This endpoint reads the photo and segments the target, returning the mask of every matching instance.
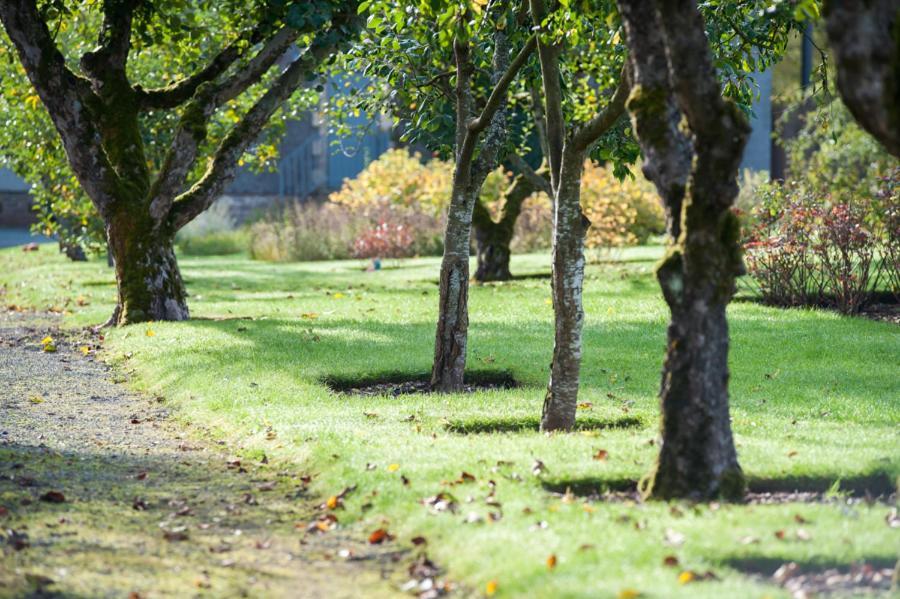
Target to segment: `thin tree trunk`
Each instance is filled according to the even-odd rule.
[[[154,228],[148,218],[132,213],[112,215],[107,225],[109,248],[114,260],[118,294],[115,324],[120,325],[159,320],[172,321],[189,319],[185,287],[176,261],[172,234]]]
[[[467,300],[468,296],[470,236],[473,204],[476,200],[473,194],[462,191],[454,191],[449,211],[440,276],[439,309],[431,384],[434,390],[447,392],[459,390],[463,384],[465,366],[468,320]]]
[[[554,234],[552,255],[552,288],[555,319],[555,338],[551,372],[541,419],[541,431],[571,430],[574,425],[577,405],[582,347],[581,341],[584,316],[582,301],[584,266],[584,236],[590,224],[580,208],[580,192],[584,155],[580,152],[564,149],[558,188],[554,204]]]

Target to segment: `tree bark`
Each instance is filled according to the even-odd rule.
[[[635,86],[627,104],[646,159],[644,171],[658,189],[667,212],[670,240],[668,252],[656,271],[671,317],[660,394],[662,418],[660,452],[656,466],[641,483],[645,496],[664,499],[677,498],[704,500],[721,496],[731,499],[743,497],[745,481],[737,459],[730,423],[728,396],[728,354],[729,344],[726,307],[734,292],[735,279],[743,270],[739,241],[739,222],[730,209],[737,192],[736,176],[749,126],[737,107],[721,98],[717,77],[713,68],[702,19],[693,2],[658,3],[653,0],[618,1],[626,31]],[[677,124],[683,112],[693,137],[692,147]]]
[[[451,204],[445,237],[444,252],[441,266],[439,295],[440,299],[431,385],[434,390],[442,392],[452,392],[460,389],[463,384],[465,367],[468,323],[468,297],[470,234],[471,228],[472,208],[476,200],[472,194],[459,193]]]
[[[118,298],[114,325],[123,325],[155,320],[170,321],[185,320],[189,318],[185,287],[178,267],[173,244],[173,234],[167,229],[159,229],[144,215],[120,211],[109,219],[107,226],[109,248],[114,261]]]
[[[505,32],[498,29],[494,35],[494,54],[492,64],[492,91],[479,115],[473,118],[474,99],[471,88],[474,67],[470,60],[468,43],[458,39],[453,43],[457,73],[456,96],[456,148],[455,165],[440,277],[439,308],[431,382],[431,389],[442,392],[459,391],[463,386],[466,355],[468,320],[469,253],[473,210],[485,178],[498,165],[498,154],[506,136],[505,97],[509,86],[535,46],[533,35],[510,63],[510,46]],[[484,136],[478,157],[474,158],[476,147],[483,132]]]
[[[555,322],[555,338],[550,377],[542,411],[541,431],[571,430],[575,423],[579,385],[582,348],[582,332],[584,316],[582,298],[585,258],[584,253],[584,237],[590,223],[581,211],[580,200],[581,179],[585,154],[569,147],[564,147],[554,205],[554,233],[552,251],[552,285]]]
[[[504,281],[512,279],[509,265],[511,253],[510,246],[515,230],[515,224],[521,212],[524,202],[537,190],[529,177],[523,174],[518,174],[511,185],[504,193],[502,210],[499,220],[493,220],[490,213],[480,200],[475,204],[473,212],[473,225],[477,254],[477,268],[474,279],[479,282]]]

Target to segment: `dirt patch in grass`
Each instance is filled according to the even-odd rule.
[[[426,373],[392,372],[358,378],[342,377],[327,377],[321,381],[334,392],[354,396],[396,396],[410,394],[423,394],[432,393],[430,385],[430,374]],[[520,386],[511,373],[504,371],[473,371],[466,373],[465,385],[461,393],[473,393],[478,391],[514,389]]]
[[[744,504],[763,505],[793,503],[843,503],[847,504],[872,503],[894,504],[898,497],[891,477],[886,473],[873,473],[854,477],[787,477],[782,479],[764,478],[750,478]],[[542,482],[543,489],[555,495],[562,496],[568,495],[603,502],[642,501],[638,489],[638,481],[624,478],[616,479],[597,477],[587,477],[574,479],[547,479]]]
[[[794,597],[863,596],[888,596],[892,589],[892,578],[896,576],[900,563],[895,560],[875,557],[850,564],[803,562],[785,562],[779,559],[761,557],[759,558],[740,558],[728,561],[727,565],[737,570],[766,582],[772,582],[782,587]]]

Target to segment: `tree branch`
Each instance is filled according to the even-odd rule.
[[[173,230],[178,230],[209,207],[222,192],[225,186],[234,178],[238,160],[256,138],[271,116],[294,92],[309,74],[313,73],[317,67],[335,51],[342,39],[338,26],[333,25],[331,29],[318,36],[311,46],[284,71],[275,82],[232,129],[220,144],[205,174],[188,190],[176,198],[169,213],[169,223]]]
[[[98,40],[98,46],[95,50],[85,53],[79,61],[83,70],[94,82],[101,82],[114,74],[124,80],[125,76],[125,68],[131,45],[130,41],[134,11],[144,0],[103,0],[103,7],[104,17]]]
[[[119,182],[101,147],[100,135],[87,106],[96,101],[89,82],[69,70],[62,55],[56,46],[33,0],[3,0],[0,4],[0,20],[14,45],[27,75],[46,108],[61,138],[71,166],[81,185],[102,215],[106,215],[115,198],[110,189]]]
[[[545,168],[540,169],[546,174],[542,175],[539,171],[535,171],[518,153],[512,153],[507,156],[507,160],[512,167],[512,169],[528,181],[534,189],[545,192],[552,200],[553,194],[553,190],[550,182],[547,178]]]
[[[537,46],[541,65],[542,78],[544,90],[545,114],[547,129],[548,160],[550,165],[551,175],[551,182],[554,189],[558,187],[565,135],[565,125],[562,107],[562,93],[560,79],[559,59],[561,48],[558,44],[552,45],[547,45],[538,40]],[[531,9],[534,26],[541,30],[542,24],[548,13],[544,0],[530,0]]]
[[[619,82],[613,95],[605,109],[600,112],[576,131],[572,136],[572,142],[576,150],[584,151],[601,137],[609,128],[613,126],[625,110],[625,104],[631,87],[626,68],[623,67]]]
[[[536,37],[532,35],[510,64],[494,87],[479,117],[469,122],[466,126],[470,132],[475,133],[483,131],[488,125],[496,112],[505,101],[505,97],[509,88],[519,71],[527,61],[529,56],[536,46]]]
[[[218,54],[213,57],[207,66],[192,75],[170,85],[162,88],[144,90],[140,86],[136,86],[138,101],[142,110],[169,109],[179,106],[192,98],[200,85],[215,80],[224,73],[238,60],[242,57],[245,51],[241,46],[248,41],[251,47],[259,43],[263,37],[262,29],[256,28],[248,34],[233,41],[220,50]]]
[[[272,37],[244,68],[240,69],[230,78],[218,84],[207,83],[198,89],[193,100],[185,107],[176,132],[159,173],[150,191],[151,203],[150,212],[158,226],[162,224],[196,159],[200,145],[206,139],[206,124],[218,107],[237,96],[259,80],[285,52],[297,37],[296,29],[283,28]]]

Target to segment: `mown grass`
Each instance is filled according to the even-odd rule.
[[[236,256],[183,259],[193,320],[181,323],[152,323],[109,332],[106,356],[123,367],[133,386],[169,397],[184,418],[213,428],[238,451],[283,459],[316,476],[313,489],[325,497],[356,483],[339,518],[362,533],[386,525],[401,544],[425,535],[428,554],[477,595],[496,580],[498,596],[613,597],[628,588],[655,597],[778,597],[785,593],[751,570],[769,573],[786,560],[814,567],[863,561],[893,564],[900,551],[900,531],[886,525],[887,504],[872,504],[696,505],[598,501],[579,492],[628,489],[649,469],[656,452],[657,389],[668,315],[651,273],[660,248],[629,249],[614,260],[588,267],[585,293],[586,320],[579,433],[545,436],[535,430],[553,344],[547,256],[516,256],[512,264],[519,281],[471,288],[469,364],[473,370],[512,373],[520,387],[461,395],[352,396],[331,391],[324,381],[369,379],[385,373],[419,375],[430,369],[437,299],[437,259],[411,260],[377,273],[363,273],[359,261],[267,265]],[[730,306],[732,417],[741,462],[754,488],[824,490],[837,484],[857,491],[894,484],[900,471],[900,335],[896,326],[814,310],[782,310],[739,301]],[[69,264],[44,247],[37,253],[0,252],[0,283],[6,287],[6,304],[66,308],[71,325],[102,322],[112,308],[115,290],[110,271],[103,263]],[[441,492],[453,494],[459,511],[433,514],[420,500]],[[714,571],[718,580],[678,584],[680,571]],[[683,545],[666,545],[667,530],[685,535]],[[497,506],[485,502],[494,480]],[[663,565],[668,555],[678,556],[679,568]],[[465,470],[477,480],[453,484]],[[537,459],[546,466],[538,477],[531,471]],[[609,452],[606,461],[593,459],[600,448]],[[558,556],[554,570],[545,565],[550,554]],[[796,537],[801,527],[812,540]]]

